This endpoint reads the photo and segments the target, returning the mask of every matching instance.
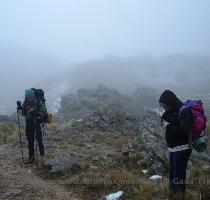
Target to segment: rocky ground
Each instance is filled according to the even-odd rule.
[[[129,97],[122,95],[115,91],[104,88],[99,91],[95,90],[87,91],[82,89],[78,94],[64,96],[62,103],[63,106],[58,113],[54,123],[46,126],[44,133],[44,141],[46,149],[46,157],[37,159],[39,160],[38,170],[36,164],[29,166],[23,165],[21,155],[18,128],[17,124],[14,120],[4,116],[0,120],[0,137],[1,141],[0,152],[0,199],[5,200],[41,199],[66,200],[101,200],[107,195],[119,191],[124,191],[121,200],[152,200],[167,199],[168,189],[167,171],[168,167],[168,153],[164,137],[164,131],[160,126],[160,115],[158,110],[140,109],[139,112],[136,102]],[[208,148],[207,152],[200,154],[194,152],[189,163],[188,172],[188,188],[187,199],[193,200],[200,199],[205,200],[210,199],[210,195],[209,191],[210,185],[210,152]],[[24,161],[27,159],[27,142],[25,136],[23,136]],[[24,123],[21,126],[21,132],[24,133]],[[158,175],[155,180],[150,179],[153,175]],[[120,99],[120,103],[116,107],[117,99]],[[207,131],[210,134],[210,125]]]
[[[119,133],[111,133],[91,131],[79,134],[76,132],[71,132],[72,125],[66,124],[61,125],[53,124],[46,132],[44,141],[45,141],[47,154],[44,160],[40,158],[39,167],[39,175],[35,165],[29,166],[22,165],[22,162],[19,143],[17,140],[10,139],[7,144],[2,144],[0,153],[1,163],[0,161],[1,171],[1,180],[0,191],[1,199],[102,199],[102,197],[112,192],[115,192],[114,188],[118,189],[122,188],[123,181],[126,181],[125,177],[130,176],[136,179],[142,176],[141,172],[136,163],[142,156],[133,152],[130,160],[126,157],[122,157],[122,146],[130,141],[134,141],[135,137],[128,134],[122,135]],[[23,138],[24,148],[24,161],[27,156],[25,138]],[[110,178],[116,181],[116,185],[111,182]],[[129,151],[133,148],[131,144]],[[137,173],[137,177],[133,176]],[[129,171],[136,171],[132,173]]]
[[[0,179],[1,177],[0,188],[0,199],[4,200],[5,199],[21,199],[19,200],[26,199],[68,199],[77,200],[73,196],[72,192],[66,190],[63,186],[58,183],[48,180],[42,179],[37,173],[35,166],[23,166],[20,157],[16,154],[19,153],[19,149],[15,149],[14,145],[2,145],[1,148],[1,163],[0,161],[1,170]]]
[[[38,173],[36,164],[29,166],[22,165],[21,153],[18,138],[10,138],[6,144],[1,144],[0,152],[0,164],[1,168],[0,179],[0,199],[58,199],[99,200],[111,193],[119,191],[125,191],[121,200],[128,199],[136,200],[147,199],[167,199],[167,177],[165,171],[167,164],[167,152],[157,139],[155,133],[152,137],[151,133],[156,130],[153,123],[153,128],[146,129],[140,134],[137,132],[108,132],[93,130],[87,130],[81,131],[81,122],[62,123],[55,123],[47,127],[44,138],[47,153],[44,159],[39,158],[39,173]],[[198,194],[205,192],[205,195],[209,195],[209,180],[210,174],[209,161],[204,159],[205,162],[201,162],[202,158],[199,162],[191,160],[191,172],[188,176],[189,180],[194,180],[189,187],[189,199],[197,199]],[[198,188],[194,185],[198,177],[202,179],[205,175],[206,184]],[[152,139],[146,145],[142,145],[138,142],[141,137],[144,142],[144,134],[148,134],[148,138]],[[155,181],[148,179],[153,175],[160,175],[164,178]],[[25,138],[23,138],[24,150],[24,161],[27,157],[27,151]],[[207,158],[209,155],[198,154]],[[201,199],[208,199],[208,196]],[[152,114],[156,117],[156,113]],[[148,116],[146,114],[145,121]],[[141,170],[149,170],[147,172]],[[195,192],[195,188],[199,190]]]

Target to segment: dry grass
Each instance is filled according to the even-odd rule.
[[[88,200],[100,200],[106,195],[119,191],[124,191],[124,196],[120,199],[125,200],[132,200],[167,199],[167,191],[168,181],[166,180],[154,182],[148,179],[149,178],[141,173],[141,169],[137,166],[137,162],[144,157],[139,153],[132,153],[128,156],[123,156],[121,152],[123,144],[127,144],[131,141],[131,137],[127,135],[123,135],[115,137],[111,135],[99,137],[98,132],[95,134],[91,134],[90,137],[85,138],[85,143],[101,144],[100,145],[98,154],[103,154],[106,149],[112,149],[112,165],[110,165],[109,160],[106,160],[104,164],[98,162],[94,162],[85,160],[84,163],[96,166],[96,168],[90,168],[87,170],[82,170],[75,174],[67,171],[62,174],[51,174],[47,168],[42,168],[42,172],[46,178],[56,178],[60,175],[60,180],[65,179],[65,184],[66,188],[78,194],[78,198]],[[78,141],[82,141],[81,136],[79,140],[77,135],[75,139],[73,135],[72,136],[73,146],[71,146],[71,150],[76,152],[81,153],[81,145],[76,142]],[[55,128],[58,130],[57,124],[53,124],[50,128]]]
[[[116,155],[114,159],[116,162],[117,163],[116,168],[120,169],[124,169],[128,170],[131,173],[135,175],[139,175],[140,173],[140,168],[137,164],[138,161],[143,159],[143,155],[139,153],[133,153],[128,156],[125,156],[120,153],[116,154]]]
[[[210,134],[210,121],[207,122],[206,132],[209,134]]]
[[[207,124],[206,131],[208,138],[208,144],[210,147],[210,121],[208,121]]]
[[[168,181],[165,177],[162,181],[152,181],[148,179],[148,177],[141,174],[140,169],[136,166],[136,162],[141,158],[142,154],[134,154],[129,158],[131,163],[133,163],[128,171],[128,167],[122,168],[125,158],[119,154],[115,159],[121,167],[117,169],[109,168],[105,170],[98,168],[94,170],[90,170],[87,172],[82,172],[78,174],[71,177],[70,181],[66,182],[65,186],[70,189],[76,191],[78,195],[81,199],[92,200],[101,200],[103,196],[119,191],[124,191],[124,194],[121,199],[124,200],[159,200],[168,198]],[[188,191],[185,200],[196,200],[201,198],[201,200],[210,200],[210,168],[206,169],[200,165],[196,165],[191,171],[191,175],[187,185]]]
[[[87,158],[80,157],[85,163],[96,168],[90,168],[87,170],[82,170],[74,174],[68,171],[64,173],[52,175],[47,168],[42,171],[47,174],[48,178],[60,178],[60,180],[65,180],[63,183],[69,190],[78,194],[79,199],[92,200],[101,200],[106,195],[119,191],[125,191],[121,199],[122,200],[155,200],[168,199],[168,181],[166,177],[161,181],[152,181],[147,178],[151,175],[155,175],[151,171],[146,175],[141,174],[141,168],[137,164],[138,161],[143,159],[143,155],[137,152],[131,153],[128,157],[121,155],[122,145],[135,140],[127,135],[123,135],[115,137],[112,135],[102,136],[101,137],[97,131],[96,133],[81,139],[82,135],[71,136],[67,142],[72,144],[71,146],[71,150],[83,155],[87,154],[90,149],[86,149],[86,144],[95,144],[99,145],[98,154],[103,154],[106,149],[112,149],[112,166],[109,162],[103,161],[92,162],[92,160],[83,160]],[[188,192],[185,200],[198,200],[201,194],[201,200],[205,200],[210,199],[209,192],[210,185],[206,184],[207,180],[198,182],[204,177],[210,179],[210,170],[205,170],[200,166],[196,166],[192,169],[188,187]],[[58,124],[53,124],[49,126],[52,130],[61,131],[65,127]],[[208,130],[210,134],[210,123],[208,123]]]
[[[78,175],[73,177],[67,184],[66,182],[66,187],[76,190],[80,198],[85,197],[86,200],[97,200],[102,199],[102,197],[111,193],[118,191],[124,191],[124,196],[120,199],[125,200],[138,200],[161,199],[165,199],[167,196],[167,180],[159,181],[152,181],[147,178],[135,175],[128,171],[124,170],[113,170],[109,169],[100,173],[93,171],[82,173]]]
[[[192,168],[190,179],[189,182],[189,187],[191,191],[192,195],[194,193],[198,195],[196,196],[199,196],[201,200],[209,200],[210,198],[210,166],[209,168],[207,167],[206,169],[199,165],[196,166]]]
[[[1,177],[0,186],[0,195],[1,197],[1,193],[2,193],[9,188],[9,186],[5,179]],[[1,198],[0,197],[0,199],[1,199]]]
[[[18,126],[18,125],[12,122],[1,122],[0,125],[0,144],[5,144],[10,142],[16,139],[17,139],[18,135],[19,135]]]
[[[115,140],[114,139],[113,145],[118,148],[122,148],[123,145],[129,143],[128,137],[124,136],[122,136],[120,137]]]
[[[47,128],[49,131],[58,132],[63,132],[64,130],[68,125],[57,123],[55,122],[51,124],[47,124]]]

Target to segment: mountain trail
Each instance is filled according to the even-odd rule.
[[[49,200],[47,199],[54,200],[77,200],[70,191],[67,191],[64,186],[58,183],[53,180],[46,180],[40,177],[37,172],[36,166],[22,166],[22,160],[19,153],[17,148],[12,145],[1,145],[0,150],[0,166],[1,170],[0,175],[0,200],[7,200],[14,199],[12,200],[34,199],[38,200],[40,199]]]

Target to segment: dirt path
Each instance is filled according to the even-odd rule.
[[[15,146],[9,145],[1,145],[0,148],[0,200],[7,200],[13,199],[17,200],[34,199],[38,200],[39,199],[46,200],[50,199],[51,200],[77,200],[73,196],[71,192],[65,190],[65,188],[60,184],[56,182],[49,180],[42,179],[38,174],[35,166],[25,167],[27,166],[21,166],[21,161],[20,154]]]

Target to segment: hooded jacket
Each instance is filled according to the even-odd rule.
[[[23,104],[23,116],[25,116],[26,120],[26,122],[33,122],[35,118],[36,119],[41,122],[46,118],[47,114],[47,110],[43,103],[39,100],[34,99],[34,101],[29,103],[26,98]]]
[[[180,110],[183,105],[183,104],[177,97],[174,93],[169,90],[165,90],[160,97],[159,102],[160,103],[165,104],[170,107],[171,107],[171,111],[167,111],[162,115],[162,119],[169,123],[166,128],[165,136],[167,144],[169,148],[173,148],[183,146],[187,146],[189,143],[189,131],[192,125],[192,115],[190,110],[186,108],[181,111],[183,112],[180,112]]]

